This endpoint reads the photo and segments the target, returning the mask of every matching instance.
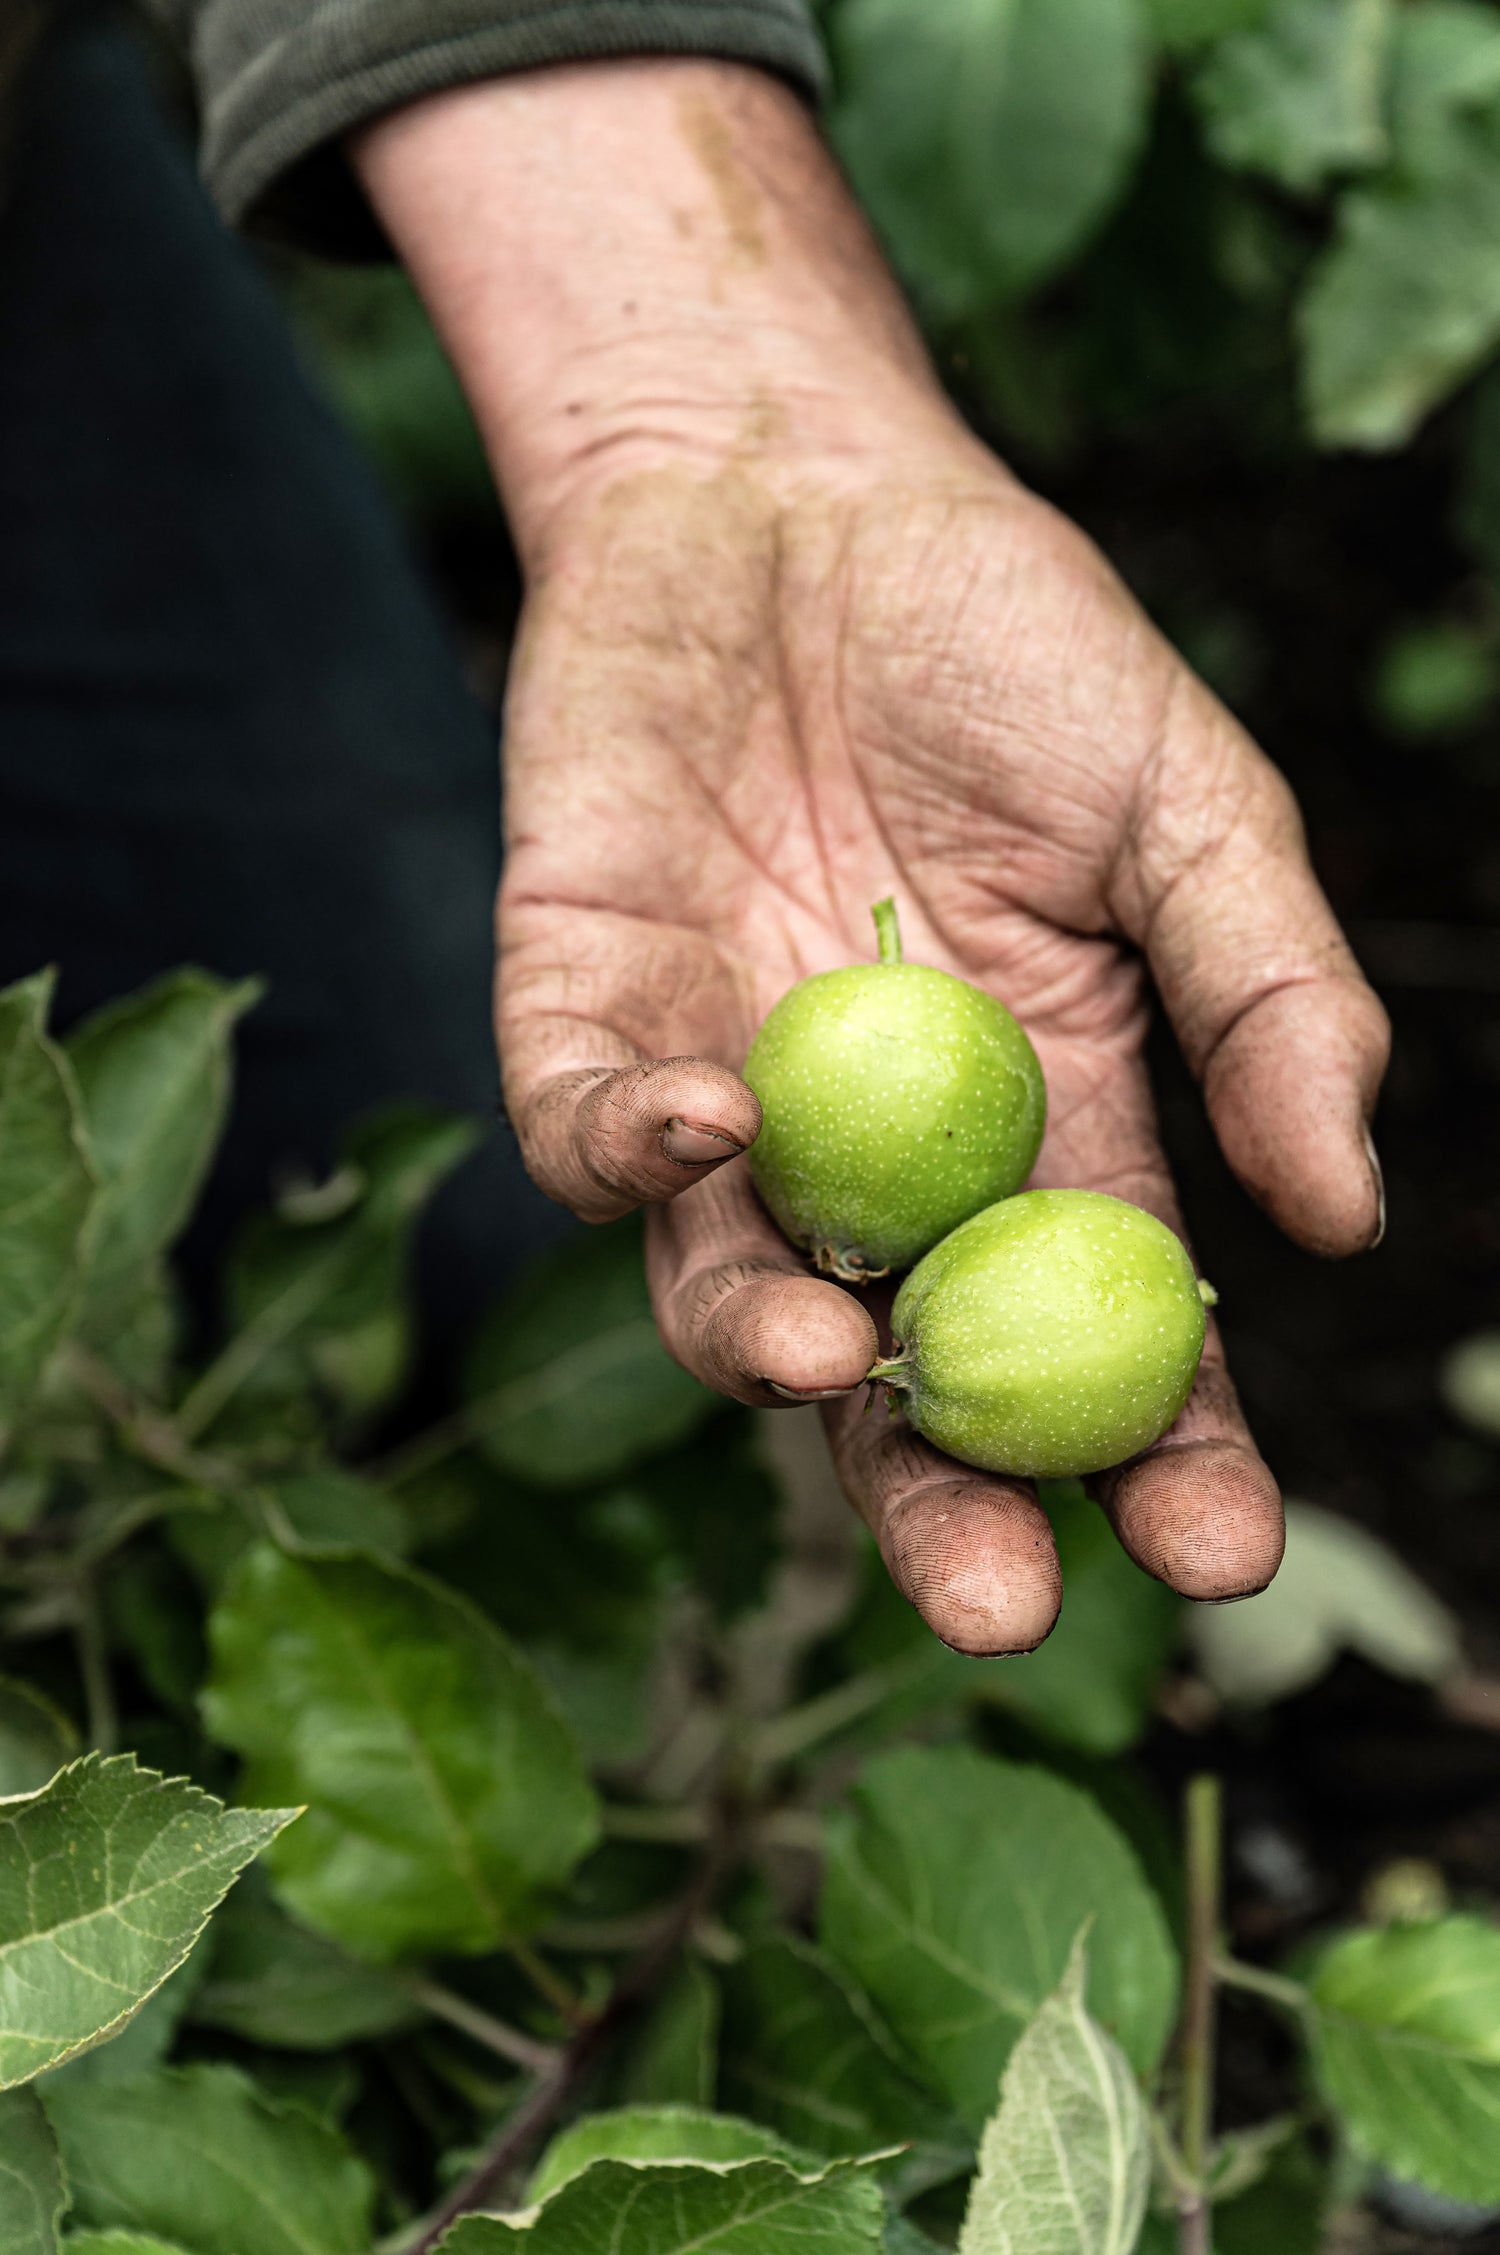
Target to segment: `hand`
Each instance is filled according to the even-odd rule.
[[[970,1653],[1030,1649],[1053,1625],[1061,1589],[1049,1526],[1028,1485],[959,1468],[853,1392],[877,1351],[869,1302],[812,1276],[756,1204],[744,1158],[759,1112],[736,1070],[765,1011],[801,975],[874,955],[869,904],[894,891],[909,955],[984,985],[1016,1012],[1038,1048],[1049,1088],[1049,1131],[1034,1181],[1109,1189],[1181,1225],[1142,1062],[1148,963],[1232,1166],[1288,1233],[1315,1251],[1348,1254],[1377,1240],[1382,1198],[1366,1125],[1386,1058],[1387,1029],[1311,875],[1287,786],[1151,627],[1093,547],[982,450],[942,399],[876,255],[801,110],[779,86],[729,66],[663,63],[568,69],[437,98],[374,128],[358,151],[363,173],[438,316],[493,449],[527,567],[528,598],[506,715],[508,861],[500,905],[499,1032],[509,1106],[533,1174],[550,1193],[596,1221],[646,1200],[651,1287],[665,1343],[690,1371],[746,1403],[830,1398],[825,1417],[841,1476],[901,1588],[945,1641]],[[1273,1575],[1282,1549],[1279,1494],[1249,1439],[1212,1329],[1194,1399],[1161,1444],[1094,1486],[1125,1547],[1147,1570],[1199,1599],[1249,1594]]]

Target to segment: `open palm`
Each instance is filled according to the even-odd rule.
[[[1325,1253],[1358,1250],[1379,1232],[1379,1191],[1364,1126],[1385,1060],[1386,1026],[1306,865],[1295,808],[1282,780],[1162,641],[1089,544],[953,427],[953,439],[924,434],[905,461],[844,462],[770,486],[743,470],[651,469],[609,485],[560,529],[532,583],[508,712],[508,861],[500,915],[499,1029],[508,1100],[531,1170],[551,1193],[595,1220],[648,1200],[652,1293],[668,1348],[702,1379],[748,1403],[823,1397],[839,1473],[906,1593],[947,1641],[971,1652],[1028,1648],[1052,1625],[1060,1588],[1047,1520],[1024,1483],[968,1472],[851,1397],[876,1351],[870,1301],[814,1278],[757,1205],[742,1158],[760,1123],[737,1071],[760,1019],[798,977],[874,955],[870,903],[894,891],[909,955],[981,984],[1013,1009],[1035,1042],[1049,1085],[1049,1128],[1034,1181],[1110,1190],[1181,1226],[1142,1061],[1149,964],[1235,1171],[1297,1240]],[[1237,1595],[1263,1585],[1280,1559],[1280,1499],[1246,1432],[1212,1335],[1193,1402],[1155,1450],[1095,1485],[1126,1546],[1145,1567],[1195,1597]]]

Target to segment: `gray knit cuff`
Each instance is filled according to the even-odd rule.
[[[224,216],[263,235],[344,258],[379,255],[385,245],[342,154],[341,137],[350,129],[419,96],[493,75],[559,62],[643,54],[689,54],[750,63],[774,70],[815,100],[825,88],[824,56],[805,0],[310,0],[198,0],[189,16],[203,103],[203,170]]]

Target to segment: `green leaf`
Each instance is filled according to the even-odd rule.
[[[1305,399],[1314,434],[1325,445],[1387,449],[1404,443],[1428,411],[1475,369],[1500,337],[1500,267],[1492,253],[1500,226],[1500,22],[1491,10],[1464,0],[1432,0],[1430,5],[1398,12],[1392,81],[1391,162],[1381,174],[1343,195],[1336,240],[1314,268],[1300,312]]]
[[[1092,1919],[1088,2007],[1143,2074],[1155,2068],[1173,2020],[1178,1973],[1161,1909],[1128,1845],[1086,1794],[1043,1771],[956,1749],[895,1751],[867,1766],[856,1793],[854,1815],[833,1823],[820,1916],[823,1943],[851,1968],[905,2045],[973,2127],[987,2118],[1004,2064],[1024,2026],[1062,1978],[1077,1930]]]
[[[1321,1677],[1343,1650],[1352,1651],[1393,1675],[1432,1684],[1455,1672],[1461,1658],[1457,1623],[1447,1610],[1378,1538],[1348,1520],[1314,1506],[1292,1500],[1286,1507],[1287,1543],[1283,1563],[1274,1581],[1261,1594],[1234,1606],[1192,1606],[1191,1634],[1202,1674],[1222,1698],[1233,1703],[1258,1707],[1296,1694]]]
[[[646,1286],[638,1225],[629,1221],[570,1240],[539,1264],[482,1329],[470,1358],[467,1387],[471,1418],[484,1452],[504,1471],[547,1488],[589,1484],[609,1478],[683,1440],[719,1406],[716,1397],[673,1362],[659,1342]]]
[[[186,2255],[186,2251],[158,2238],[129,2231],[86,2231],[69,2233],[63,2243],[69,2255]]]
[[[894,2209],[888,2209],[882,2242],[882,2255],[944,2255],[938,2244],[912,2224],[909,2218]]]
[[[990,1704],[1018,1714],[1046,1736],[1093,1754],[1116,1754],[1137,1741],[1149,1719],[1155,1686],[1180,1636],[1185,1607],[1174,1595],[1142,1572],[1123,1552],[1102,1512],[1074,1481],[1042,1483],[1042,1498],[1054,1528],[1065,1588],[1062,1614],[1051,1636],[1034,1653],[990,1659],[971,1659],[943,1647],[895,1590],[872,1545],[868,1554],[868,1577],[856,1617],[839,1642],[839,1656],[853,1673],[872,1671],[873,1702],[852,1733],[856,1744],[887,1741],[894,1731],[942,1708]]]
[[[597,1805],[570,1735],[527,1661],[466,1601],[426,1577],[371,1560],[297,1559],[261,1544],[243,1558],[209,1624],[215,1671],[202,1703],[211,1734],[248,1757],[243,1794],[254,1802],[290,1795],[309,1811],[269,1861],[281,1896],[291,1911],[359,1955],[383,1961],[429,1950],[482,1952],[529,1928],[598,1835]]]
[[[226,1506],[215,1511],[183,1511],[175,1515],[168,1530],[173,1546],[209,1593],[221,1590],[235,1564],[257,1538],[256,1516],[261,1533],[288,1551],[348,1549],[400,1559],[411,1546],[412,1530],[404,1510],[384,1490],[335,1464],[258,1481],[248,1509]]]
[[[275,1904],[257,1873],[251,1872],[214,1920],[206,1945],[209,1954],[206,1974],[191,2004],[191,2018],[199,2024],[223,2029],[257,2044],[299,2051],[321,2051],[402,2028],[421,2016],[405,1988],[386,1972],[353,1961],[324,1937],[294,1923]]]
[[[1395,0],[1280,0],[1264,26],[1222,43],[1193,82],[1211,151],[1225,166],[1261,172],[1292,192],[1312,192],[1334,174],[1373,167],[1388,154],[1383,98],[1396,21]]]
[[[45,2096],[67,2079],[114,2079],[133,2076],[164,2065],[201,1975],[201,1944],[151,1995],[119,2031],[92,2048],[47,2071],[40,2084]]]
[[[1015,2045],[1002,2078],[999,2108],[985,2129],[957,2255],[1033,2255],[1044,2246],[1050,2255],[1132,2255],[1144,2216],[1151,2172],[1150,2136],[1140,2091],[1125,2055],[1085,2009],[1087,1963],[1086,1938],[1080,1934],[1059,1987],[1043,2003]]]
[[[68,2191],[52,2133],[36,2094],[27,2088],[0,2093],[0,2255],[56,2255],[58,2225],[68,2205]]]
[[[603,2160],[574,2177],[540,2208],[511,2219],[475,2216],[462,2219],[440,2244],[445,2255],[632,2255],[879,2255],[884,2210],[879,2187],[857,2162],[837,2161],[808,2176],[772,2159],[670,2166]]]
[[[1446,1352],[1439,1373],[1439,1386],[1446,1406],[1459,1420],[1491,1438],[1500,1437],[1500,1332],[1485,1330],[1466,1337]],[[1500,443],[1500,369],[1482,387],[1484,396],[1494,404],[1488,409],[1496,423],[1495,438]],[[1497,446],[1497,468],[1500,468],[1500,446]]]
[[[1162,1671],[1180,1639],[1184,1608],[1174,1594],[1140,1570],[1123,1550],[1103,1514],[1075,1481],[1042,1483],[1042,1497],[1052,1522],[1064,1578],[1063,1608],[1056,1629],[1034,1653],[978,1662],[979,1698],[1012,1708],[1044,1733],[1092,1754],[1116,1754],[1135,1743],[1145,1729]]]
[[[79,2222],[106,2230],[124,2229],[175,2243],[193,2255],[364,2255],[372,2238],[373,2183],[368,2172],[336,2132],[300,2107],[271,2101],[237,2070],[223,2065],[199,2065],[120,2081],[71,2085],[49,2094],[45,2104],[59,2142]]]
[[[631,2049],[621,2080],[621,2097],[632,2106],[711,2105],[715,2093],[721,2011],[719,1989],[714,1977],[697,1957],[683,1957],[665,1982]]]
[[[74,1312],[83,1269],[85,1231],[95,1195],[94,1174],[78,1112],[76,1090],[66,1060],[44,1030],[53,982],[51,974],[41,974],[0,991],[0,1430],[15,1422]]]
[[[829,26],[839,91],[831,122],[834,138],[880,231],[924,307],[939,322],[950,323],[1040,282],[1074,253],[1116,200],[1141,144],[1147,109],[1146,52],[1136,0],[924,0],[846,0]]]
[[[285,1199],[279,1211],[250,1225],[235,1253],[228,1272],[229,1314],[238,1333],[190,1395],[179,1416],[193,1433],[205,1431],[236,1392],[246,1385],[273,1395],[295,1391],[311,1378],[352,1411],[368,1412],[394,1391],[404,1371],[408,1350],[405,1271],[412,1228],[425,1202],[474,1146],[478,1130],[472,1121],[414,1106],[391,1107],[357,1124],[345,1138],[340,1169],[319,1191]]]
[[[1500,2201],[1500,1931],[1475,1916],[1456,1916],[1426,1924],[1394,1926],[1345,1936],[1326,1950],[1312,1975],[1312,2051],[1317,2082],[1359,2145],[1392,2172],[1461,2201]]]
[[[34,1686],[16,1679],[0,1677],[0,1797],[31,1794],[42,1788],[79,1751],[78,1731],[67,1717]]]
[[[1414,744],[1457,739],[1475,732],[1500,697],[1500,652],[1487,625],[1458,618],[1413,621],[1397,628],[1378,652],[1371,673],[1368,698],[1374,716],[1385,733]],[[1442,1378],[1450,1406],[1456,1406],[1448,1380],[1461,1372],[1460,1384],[1474,1369],[1475,1354],[1488,1335],[1467,1342],[1445,1360]]]
[[[167,1779],[137,1768],[134,1756],[89,1756],[65,1770],[40,1792],[0,1804],[0,2088],[23,2081],[90,2047],[118,2029],[184,1959],[213,1909],[244,1865],[291,1820],[293,1809],[231,1810],[184,1779]]]
[[[692,2106],[631,2107],[583,2117],[553,2140],[539,2164],[528,2191],[529,2204],[538,2206],[599,2160],[611,2159],[647,2163],[674,2162],[731,2163],[770,2157],[803,2175],[819,2174],[818,2158],[797,2150],[760,2124]]]
[[[867,2000],[826,1955],[794,1935],[757,1941],[725,1972],[724,2093],[728,2100],[806,2150],[829,2156],[865,2152],[897,2141],[913,2149],[885,2175],[906,2198],[969,2167],[972,2150],[957,2124],[920,2084]]]
[[[1264,2175],[1246,2191],[1213,2210],[1213,2255],[1318,2255],[1324,2244],[1323,2221],[1329,2198],[1329,2168],[1314,2153],[1309,2141],[1303,2136],[1280,2147],[1270,2160]],[[1175,2232],[1171,2244],[1172,2255],[1176,2255]]]
[[[1147,18],[1156,40],[1170,52],[1193,52],[1227,35],[1257,28],[1268,15],[1274,0],[1145,0]]]
[[[89,1018],[70,1035],[65,1047],[78,1083],[90,1145],[102,1186],[90,1234],[84,1327],[86,1336],[106,1342],[122,1308],[189,1220],[221,1134],[229,1100],[232,1028],[263,992],[256,981],[232,985],[192,968],[177,971]]]

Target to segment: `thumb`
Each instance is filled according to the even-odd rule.
[[[1347,1255],[1379,1242],[1385,1199],[1368,1125],[1389,1054],[1389,1026],[1383,1007],[1364,979],[1309,865],[1299,811],[1285,780],[1201,685],[1184,673],[1161,751],[1137,806],[1131,848],[1121,864],[1114,907],[1123,929],[1143,947],[1188,1061],[1199,1077],[1218,1140],[1237,1176],[1291,1238],[1319,1254]]]

